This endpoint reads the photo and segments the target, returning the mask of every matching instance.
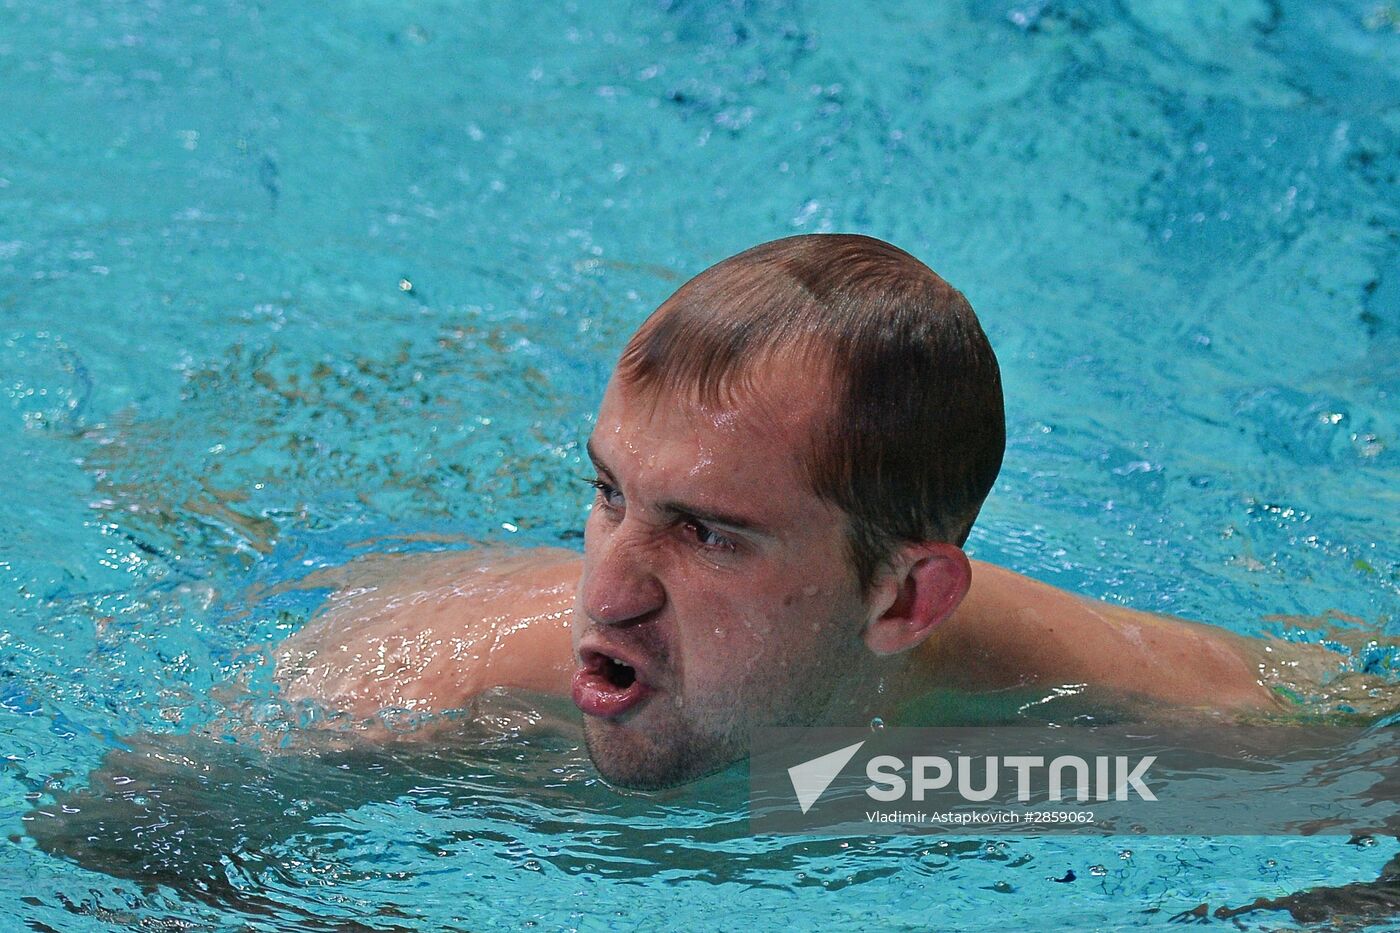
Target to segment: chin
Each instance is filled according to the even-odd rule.
[[[597,771],[609,784],[633,790],[659,790],[688,783],[721,770],[747,756],[746,749],[732,747],[734,743],[676,728],[653,728],[645,731],[633,725],[585,716],[584,733],[587,750]]]

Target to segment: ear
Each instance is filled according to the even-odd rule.
[[[908,546],[896,555],[888,576],[875,585],[871,604],[872,616],[861,635],[866,646],[877,655],[888,656],[911,650],[925,640],[937,625],[951,616],[968,592],[971,582],[970,561],[960,547],[947,543],[934,542]]]

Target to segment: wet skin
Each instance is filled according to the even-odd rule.
[[[456,553],[379,561],[345,573],[324,614],[278,648],[279,676],[287,693],[366,717],[389,705],[431,712],[462,707],[475,695],[498,685],[571,696],[584,715],[585,735],[596,766],[610,780],[630,786],[663,786],[698,777],[746,756],[749,730],[773,724],[857,724],[940,689],[977,692],[1073,685],[1131,705],[1228,711],[1273,710],[1279,703],[1260,683],[1260,654],[1254,643],[1219,629],[1088,601],[992,565],[970,562],[951,544],[903,547],[866,593],[858,586],[845,548],[845,516],[809,490],[798,456],[821,416],[817,374],[792,365],[771,368],[730,405],[711,407],[670,396],[648,397],[615,380],[606,392],[588,448],[596,470],[596,499],[586,527],[584,556],[557,550]]]
[[[604,776],[629,783],[675,783],[744,756],[749,730],[758,725],[856,721],[871,714],[872,685],[893,666],[864,647],[862,637],[869,612],[845,555],[844,517],[806,489],[797,452],[807,443],[821,410],[817,399],[799,394],[780,405],[780,385],[761,385],[736,407],[713,408],[642,396],[616,380],[606,393],[588,449],[597,474],[597,497],[586,527],[584,556],[573,622],[574,651],[582,667],[572,686],[592,755]],[[637,684],[611,703],[599,657],[620,659],[635,671]]]

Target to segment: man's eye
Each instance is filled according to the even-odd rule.
[[[589,480],[589,485],[593,486],[597,492],[598,503],[610,509],[620,509],[623,505],[623,497],[617,488],[601,480]]]
[[[692,521],[686,523],[686,529],[694,536],[697,543],[706,549],[720,551],[733,551],[735,547],[735,542],[729,538],[699,522]]]

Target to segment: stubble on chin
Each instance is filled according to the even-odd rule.
[[[691,782],[724,769],[745,757],[748,751],[733,741],[698,735],[689,731],[663,727],[647,732],[585,717],[584,736],[588,753],[600,775],[610,784],[632,790],[659,790]]]

